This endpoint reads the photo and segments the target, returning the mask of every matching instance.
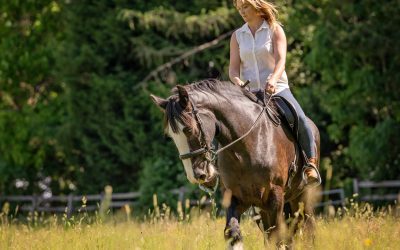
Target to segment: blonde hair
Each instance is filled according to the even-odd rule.
[[[277,24],[279,24],[278,19],[278,12],[277,7],[273,4],[264,0],[233,0],[234,6],[237,7],[237,2],[240,1],[244,3],[245,2],[246,2],[253,6],[257,11],[261,13],[261,17],[265,19],[271,28],[274,29]]]

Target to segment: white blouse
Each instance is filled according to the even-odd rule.
[[[273,53],[273,44],[272,39],[273,33],[268,24],[265,20],[256,32],[254,38],[247,23],[237,30],[236,31],[236,37],[239,47],[241,63],[240,66],[240,79],[244,81],[251,80],[249,85],[251,89],[264,89],[268,75],[273,73],[275,66],[275,61]],[[289,88],[287,75],[285,70],[277,82],[275,94],[287,88]]]

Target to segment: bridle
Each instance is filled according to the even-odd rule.
[[[204,131],[203,123],[199,115],[199,111],[196,107],[191,101],[192,110],[191,112],[194,117],[199,128],[199,134],[198,139],[200,143],[201,148],[195,150],[188,153],[182,154],[178,157],[182,160],[189,159],[200,155],[204,155],[204,156],[209,163],[214,162],[216,158],[216,152],[214,151],[214,147],[209,144],[206,139],[206,135]]]
[[[207,170],[210,163],[214,163],[219,153],[220,153],[230,147],[244,138],[252,131],[260,119],[265,110],[267,105],[263,106],[263,107],[257,118],[254,122],[251,128],[244,134],[240,137],[233,141],[227,145],[215,151],[213,146],[210,145],[212,140],[208,144],[206,139],[206,135],[204,131],[203,123],[199,115],[199,111],[194,104],[195,103],[190,102],[192,107],[192,113],[198,125],[199,129],[199,134],[198,138],[200,143],[201,148],[188,152],[190,153],[180,154],[179,158],[182,160],[189,159],[196,157],[200,155],[204,155],[204,157],[207,162]],[[212,189],[208,188],[201,184],[198,185],[202,190],[207,192],[211,194],[215,192],[218,186],[219,182],[219,177],[218,175],[216,183]],[[268,105],[269,99],[267,103]]]

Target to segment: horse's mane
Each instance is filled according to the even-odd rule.
[[[211,94],[218,93],[222,95],[242,95],[245,93],[242,89],[228,81],[220,81],[216,79],[207,79],[199,81],[198,81],[185,86],[189,92],[195,92],[197,91],[211,93]]]
[[[226,82],[220,81],[216,79],[207,79],[185,85],[185,87],[189,93],[194,94],[198,92],[207,93],[213,95],[219,94],[217,95],[236,97],[246,97],[253,101],[256,101],[255,96],[250,92],[239,87],[235,85],[230,82]],[[165,126],[168,122],[175,134],[178,130],[178,124],[175,122],[177,121],[186,127],[190,129],[195,133],[198,132],[197,124],[191,115],[190,112],[192,108],[189,104],[185,111],[179,104],[178,92],[177,88],[172,88],[173,95],[168,98],[168,102],[166,107]]]
[[[183,125],[184,126],[197,132],[197,125],[190,113],[191,109],[190,105],[187,109],[183,109],[179,103],[179,100],[178,95],[174,95],[170,97],[169,96],[168,101],[166,108],[164,125],[165,127],[169,123],[171,127],[173,132],[176,133],[178,132],[178,126],[177,121]]]

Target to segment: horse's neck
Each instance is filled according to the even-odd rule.
[[[219,137],[222,144],[226,144],[239,137],[246,133],[252,126],[255,122],[262,109],[260,106],[249,99],[245,96],[237,96],[222,95],[212,98],[208,98],[209,103],[203,104],[212,112],[213,112],[219,124],[222,133]]]

